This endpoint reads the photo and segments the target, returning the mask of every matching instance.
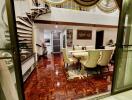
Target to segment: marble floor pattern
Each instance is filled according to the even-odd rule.
[[[88,77],[83,77],[81,80],[80,78],[68,79],[66,78],[68,77],[67,70],[64,66],[63,58],[61,54],[57,54],[55,55],[49,55],[48,58],[41,58],[38,63],[36,67],[30,76],[24,84],[24,88],[25,98],[27,100],[76,100],[76,99],[88,96],[90,96],[106,92],[110,91],[111,87],[112,73],[112,71],[108,72],[105,72],[99,75],[90,76]],[[75,65],[74,67],[76,67]]]

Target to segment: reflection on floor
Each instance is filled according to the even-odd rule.
[[[40,59],[38,65],[31,75],[25,83],[24,86],[25,92],[25,96],[26,100],[72,100],[83,97],[88,96],[89,96],[105,92],[110,91],[111,86],[111,82],[112,72],[105,72],[101,75],[96,75],[87,77],[79,78],[68,79],[68,76],[67,71],[64,67],[63,59],[62,55],[57,54],[57,55],[48,56],[48,58],[46,59]]]

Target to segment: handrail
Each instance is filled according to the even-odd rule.
[[[37,44],[35,45],[41,47],[43,47],[41,45]]]

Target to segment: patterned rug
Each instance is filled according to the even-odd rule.
[[[69,81],[71,79],[77,78],[82,79],[86,77],[87,77],[87,73],[85,70],[82,74],[80,71],[80,70],[75,69],[71,69],[67,71]],[[92,76],[96,74],[97,73],[93,71],[89,71],[88,74],[89,72],[88,76]]]
[[[80,73],[82,72],[78,69],[76,69],[74,68],[73,70],[73,66],[70,66],[67,70],[68,80],[76,78],[82,79],[87,77],[87,72],[85,69],[83,73]],[[88,76],[92,76],[97,75],[97,72],[94,70],[89,69],[88,72]],[[106,73],[104,74],[109,73],[107,69],[108,68],[103,68],[103,73]],[[112,72],[113,72],[113,66],[109,65],[109,71]]]

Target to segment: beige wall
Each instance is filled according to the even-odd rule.
[[[106,45],[111,38],[114,42],[115,43],[116,43],[117,35],[117,28],[109,28],[107,29],[108,28],[104,29],[104,41],[103,45]]]
[[[115,43],[116,43],[117,33],[117,28],[102,28],[88,27],[76,27],[78,26],[72,28],[73,30],[73,45],[80,45],[84,46],[91,45],[95,45],[96,39],[96,31],[103,30],[104,30],[104,36],[103,45],[105,46],[111,38],[114,42]],[[77,31],[78,29],[85,30],[92,30],[92,39],[90,40],[77,40]]]
[[[80,45],[84,46],[89,45],[95,45],[95,44],[96,30],[92,28],[86,27],[78,27],[80,28],[76,27],[74,28],[73,29],[73,45]],[[77,40],[77,32],[78,28],[80,30],[92,30],[92,39],[90,40]]]
[[[64,30],[65,29],[64,33],[62,34],[66,33],[66,29],[74,29],[73,30],[73,45],[83,45],[81,46],[94,45],[95,47],[96,37],[96,31],[103,30],[104,30],[104,41],[103,45],[105,46],[111,38],[112,40],[113,38],[114,43],[116,42],[117,34],[117,28],[106,28],[100,27],[102,28],[93,27],[79,26],[66,26],[61,30]],[[52,31],[54,30],[51,30],[53,27],[50,29],[50,28],[48,29],[49,25],[46,29],[46,26],[40,25],[39,27],[37,24],[36,31],[36,43],[41,45],[41,44],[44,40],[44,30],[45,30],[47,29]],[[77,40],[77,30],[92,30],[92,39],[90,40]]]
[[[56,21],[68,22],[83,23],[94,24],[109,25],[118,25],[119,13],[120,12],[113,12],[116,14],[112,15],[112,13],[108,14],[97,13],[99,12],[97,11],[96,11],[92,13],[84,11],[70,10],[71,9],[56,8],[52,7],[51,9],[51,13],[45,14],[38,17],[37,19],[41,20]]]

